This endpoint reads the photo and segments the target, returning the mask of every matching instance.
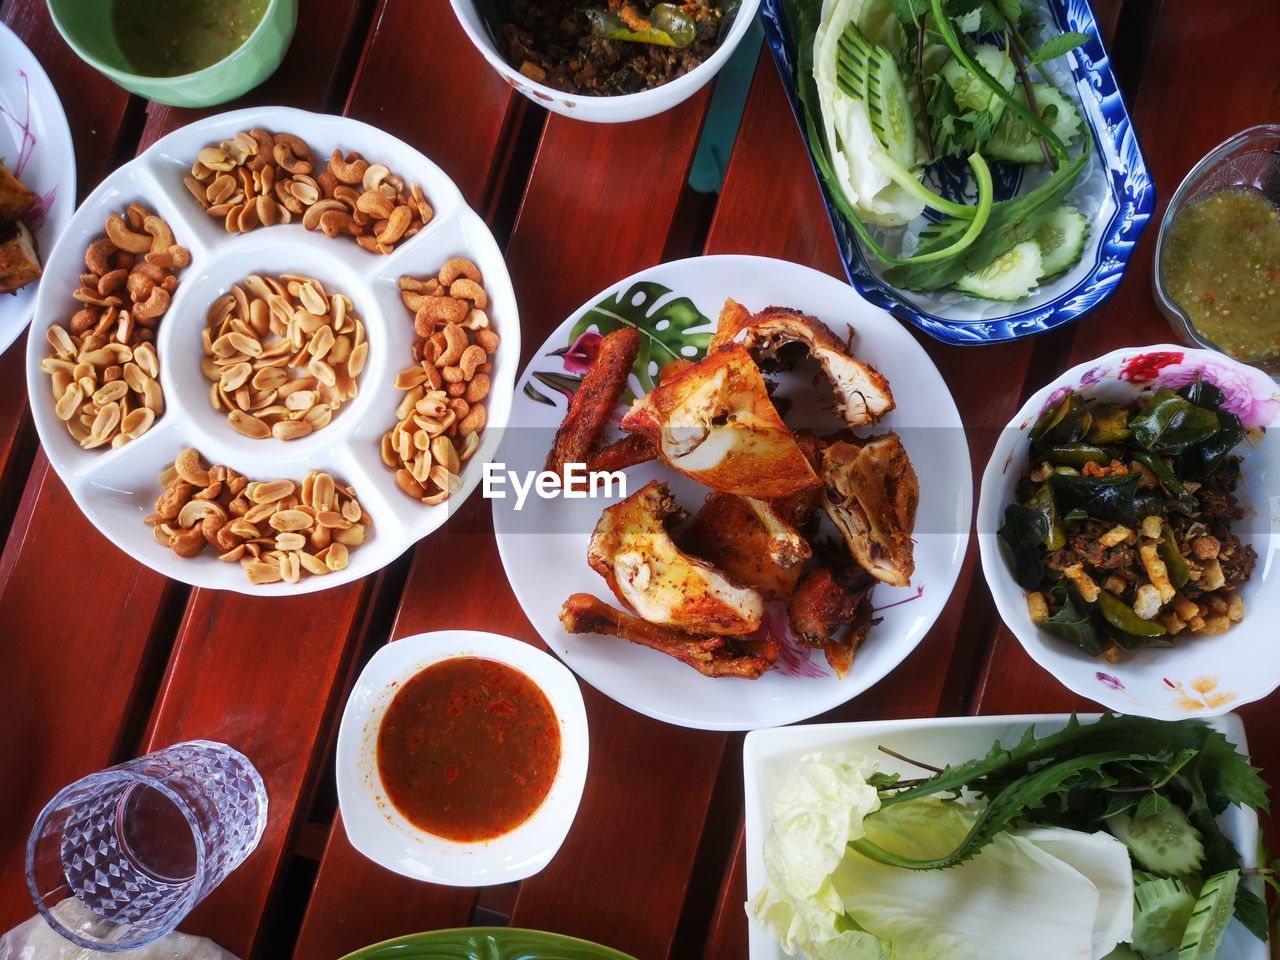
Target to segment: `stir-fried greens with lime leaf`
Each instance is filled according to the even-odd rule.
[[[1007,505],[999,536],[1015,579],[1026,591],[1030,618],[1046,631],[1089,654],[1115,661],[1126,651],[1171,643],[1175,636],[1223,634],[1246,613],[1239,589],[1250,578],[1258,556],[1231,527],[1243,513],[1235,495],[1242,461],[1231,453],[1246,435],[1238,417],[1223,408],[1224,396],[1215,385],[1200,379],[1175,391],[1163,387],[1135,404],[1093,401],[1069,390],[1032,426],[1028,471],[1018,486],[1018,502]]]
[[[1012,746],[996,742],[986,755],[945,769],[913,781],[880,771],[874,761],[851,754],[806,756],[778,793],[764,848],[767,881],[747,905],[748,912],[788,953],[818,960],[1016,960],[1074,957],[1215,960],[1234,917],[1254,936],[1266,940],[1268,920],[1264,901],[1243,878],[1253,873],[1272,881],[1271,870],[1248,870],[1217,820],[1231,805],[1267,811],[1267,789],[1257,770],[1223,735],[1200,721],[1172,722],[1109,715],[1085,725],[1073,717],[1061,731],[1038,737],[1032,727]],[[911,765],[919,762],[881,748]]]
[[[1080,258],[1089,232],[1086,217],[1064,201],[1088,164],[1091,142],[1073,98],[1054,84],[1043,66],[1088,40],[1083,34],[1052,32],[1038,21],[1040,7],[1017,0],[784,0],[789,29],[796,44],[797,94],[813,160],[833,202],[870,252],[887,266],[883,279],[899,288],[921,291],[952,289],[985,299],[1015,301],[1028,296],[1039,283],[1068,271]],[[938,194],[923,182],[927,166],[950,157],[966,160],[977,189],[976,203],[966,203]],[[1048,177],[1021,195],[996,202],[990,164],[995,161],[1048,167]],[[876,239],[880,228],[904,227],[928,211],[936,220],[914,236],[914,249],[893,253]]]

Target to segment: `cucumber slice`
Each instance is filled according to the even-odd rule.
[[[898,65],[885,46],[876,45],[873,49],[867,87],[867,104],[873,129],[881,143],[892,158],[903,167],[911,168],[915,163],[916,145],[916,133],[914,117]]]
[[[1183,942],[1183,935],[1197,902],[1195,897],[1184,884],[1175,879],[1156,878],[1137,884],[1134,889],[1134,910],[1132,947],[1145,955],[1158,955],[1175,949]]]
[[[952,89],[954,99],[960,110],[989,111],[994,119],[999,119],[1005,110],[1006,104],[1000,99],[980,80],[971,74],[959,61],[952,57],[943,65],[940,74]],[[974,48],[974,59],[1009,92],[1015,87],[1016,69],[1011,59],[1004,50],[990,44],[981,44]]]
[[[1070,205],[1063,205],[1054,212],[1049,219],[1036,233],[1033,238],[1040,247],[1042,256],[1042,279],[1058,275],[1073,267],[1080,259],[1087,239],[1089,223],[1083,214]]]
[[[1240,878],[1240,870],[1232,869],[1215,875],[1207,880],[1195,905],[1183,936],[1177,960],[1215,960],[1234,912],[1235,897]]]
[[[840,35],[837,57],[838,82],[845,93],[865,103],[873,131],[892,159],[902,167],[911,168],[916,158],[916,137],[915,122],[907,92],[897,63],[888,49],[882,45],[871,43],[852,22]]]
[[[1043,162],[1043,156],[1036,135],[1024,121],[1011,111],[1002,115],[985,147],[990,158],[1023,163]],[[1032,85],[1037,108],[1051,129],[1066,146],[1078,135],[1082,125],[1081,117],[1075,105],[1052,85],[1036,83]],[[1013,93],[1016,100],[1026,107],[1028,101],[1025,89],[1020,86]]]
[[[1133,819],[1128,812],[1117,813],[1106,819],[1106,825],[1110,832],[1127,846],[1136,862],[1143,868],[1161,876],[1186,877],[1199,871],[1204,858],[1204,851],[1201,834],[1188,820],[1183,810],[1175,804],[1171,804],[1158,814],[1138,820]]]
[[[1034,241],[1025,241],[1016,245],[980,270],[965,274],[955,284],[956,288],[966,293],[986,299],[1002,301],[1015,301],[1027,296],[1037,283],[1042,271],[1042,259],[1039,246]]]

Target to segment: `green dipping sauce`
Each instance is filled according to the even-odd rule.
[[[228,57],[246,41],[263,19],[270,0],[112,0],[112,22],[116,40],[130,67],[137,74],[154,77],[182,76],[202,70]]]
[[[1260,360],[1280,354],[1280,209],[1258,190],[1234,187],[1212,195],[1181,210],[1172,221],[1164,245],[1162,271],[1168,295],[1185,311],[1197,331],[1226,353],[1241,360]]]

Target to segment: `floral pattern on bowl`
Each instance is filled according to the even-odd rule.
[[[1031,397],[999,438],[983,477],[977,520],[983,570],[1002,619],[1033,659],[1071,690],[1117,711],[1165,719],[1219,715],[1236,706],[1265,697],[1280,685],[1280,649],[1273,641],[1273,624],[1280,619],[1280,593],[1270,559],[1280,548],[1280,502],[1273,497],[1280,473],[1280,440],[1270,428],[1280,425],[1280,389],[1266,373],[1213,352],[1165,345],[1120,350],[1071,369]],[[1071,388],[1118,401],[1164,388],[1177,389],[1199,378],[1212,383],[1224,392],[1226,409],[1240,417],[1250,432],[1237,452],[1246,460],[1239,495],[1246,512],[1237,529],[1259,554],[1259,565],[1242,591],[1246,617],[1223,635],[1182,639],[1171,647],[1140,650],[1113,664],[1088,656],[1039,630],[1030,620],[1023,590],[1015,583],[1000,549],[996,532],[1025,465],[1031,425]]]

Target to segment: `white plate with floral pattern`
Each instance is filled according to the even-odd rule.
[[[1280,548],[1280,502],[1275,496],[1280,470],[1280,440],[1271,429],[1280,421],[1280,390],[1267,374],[1216,352],[1167,345],[1121,349],[1071,369],[1032,396],[1001,435],[983,476],[977,522],[983,569],[1001,617],[1032,658],[1071,690],[1119,712],[1170,720],[1193,716],[1217,716],[1269,694],[1280,684],[1280,647],[1275,643],[1276,625],[1280,620],[1280,592],[1275,561]],[[1058,402],[1069,388],[1119,402],[1164,387],[1177,390],[1199,377],[1218,386],[1226,394],[1223,408],[1238,416],[1249,434],[1237,450],[1243,461],[1237,496],[1246,513],[1233,528],[1259,554],[1256,568],[1241,592],[1245,606],[1245,619],[1222,635],[1176,639],[1171,647],[1150,647],[1129,653],[1117,664],[1094,658],[1040,630],[1031,622],[1022,588],[1014,580],[996,537],[1006,505],[1014,501],[1016,484],[1025,471],[1030,429],[1043,411]]]
[[[612,637],[567,634],[557,617],[563,603],[573,593],[590,593],[618,605],[606,584],[587,564],[588,539],[603,509],[620,496],[541,499],[533,492],[520,509],[508,483],[493,506],[497,542],[510,583],[525,612],[548,646],[585,680],[617,701],[650,717],[693,728],[731,730],[788,724],[822,713],[862,693],[896,667],[924,637],[952,591],[966,549],[972,509],[971,465],[964,430],[949,390],[923,348],[890,315],[866,303],[843,281],[790,262],[747,256],[713,256],[662,264],[616,283],[572,314],[539,349],[517,383],[511,418],[497,459],[517,474],[540,470],[570,397],[591,362],[602,336],[623,326],[635,326],[646,336],[630,385],[630,394],[644,394],[661,366],[678,356],[697,357],[704,351],[724,301],[732,297],[754,312],[772,304],[793,307],[821,319],[841,340],[853,329],[853,354],[877,367],[889,381],[898,407],[865,435],[893,430],[901,436],[920,481],[920,503],[915,530],[915,573],[907,589],[878,584],[872,596],[878,618],[844,680],[836,677],[821,654],[794,643],[783,604],[767,607],[764,626],[783,644],[778,667],[756,680],[707,677],[663,654]],[[792,400],[787,424],[830,434],[842,424],[826,409],[831,387],[806,366],[777,376],[777,395]],[[662,465],[651,463],[628,470],[628,493],[652,479],[666,480],[683,507],[694,512],[709,491]]]
[[[74,144],[58,94],[38,61],[12,31],[0,22],[0,161],[40,199],[24,218],[35,239],[39,258],[46,263],[56,242],[71,219],[76,200],[76,174]],[[0,295],[0,353],[7,349],[31,321],[40,280],[11,295]]]

